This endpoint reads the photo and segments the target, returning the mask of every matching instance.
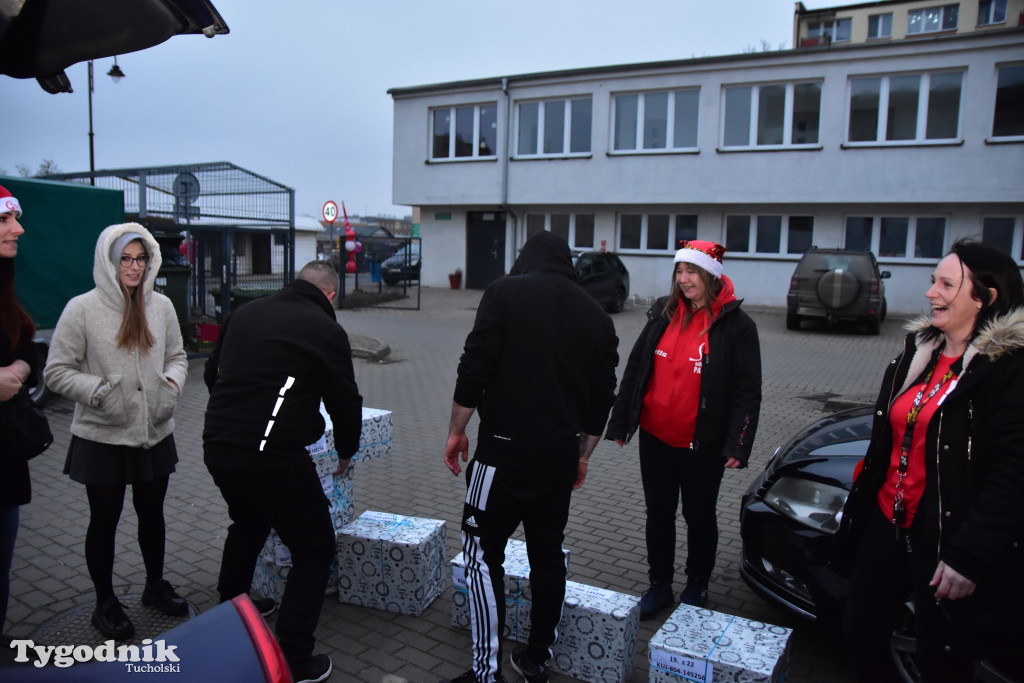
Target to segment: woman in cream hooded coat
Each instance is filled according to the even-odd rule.
[[[95,249],[94,289],[72,299],[65,307],[54,333],[44,375],[49,387],[77,403],[71,427],[72,438],[64,471],[74,480],[85,485],[90,507],[90,521],[85,542],[86,562],[96,590],[97,607],[91,621],[106,638],[129,638],[135,630],[113,592],[112,581],[116,527],[119,521],[127,484],[133,485],[133,503],[138,516],[139,542],[148,575],[141,601],[167,614],[185,614],[188,605],[163,578],[165,533],[163,502],[177,458],[173,435],[173,413],[189,370],[176,314],[169,299],[153,290],[161,259],[158,243],[142,225],[131,223],[107,227],[100,235]]]

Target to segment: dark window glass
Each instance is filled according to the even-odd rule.
[[[646,249],[664,250],[669,248],[668,240],[669,230],[669,215],[648,215],[648,221],[647,242]]]
[[[567,214],[551,214],[550,231],[555,235],[571,243],[569,237],[569,230],[570,216]]]
[[[852,216],[847,218],[846,225],[845,248],[849,250],[870,250],[871,246],[873,219],[872,217],[860,217]]]
[[[724,142],[724,146],[746,146],[750,144],[751,91],[750,87],[732,87],[726,89],[725,101],[726,105]]]
[[[543,153],[548,154],[560,154],[564,152],[565,130],[565,101],[547,101],[544,106],[544,140]]]
[[[668,105],[668,93],[647,93],[644,99],[644,132],[643,149],[664,149],[667,143]]]
[[[757,145],[778,145],[783,144],[783,133],[785,122],[785,113],[786,87],[782,85],[760,86],[759,95]]]
[[[814,144],[818,143],[821,87],[820,83],[802,83],[794,85],[793,121],[791,135],[791,144]]]
[[[675,92],[674,133],[673,147],[678,148],[691,148],[697,146],[699,90],[687,90]]]
[[[575,246],[582,248],[592,248],[594,245],[594,230],[595,220],[593,214],[577,214],[575,217]]]
[[[636,148],[636,135],[638,120],[637,115],[638,95],[620,95],[615,98],[615,116],[614,149],[619,150],[630,150]]]
[[[674,244],[670,246],[671,249],[678,250],[682,240],[693,240],[697,239],[697,235],[698,215],[677,215],[675,218],[676,222],[675,233],[675,240]]]
[[[941,258],[943,254],[943,249],[945,234],[945,218],[918,218],[916,222],[915,251],[914,256],[920,258]]]
[[[881,78],[860,78],[852,80],[851,85],[850,119],[849,126],[849,138],[850,142],[875,141],[877,137],[879,118],[880,92]]]
[[[537,154],[537,142],[539,126],[539,120],[538,116],[539,104],[535,102],[523,103],[519,105],[519,136],[517,150],[517,154],[524,155]]]
[[[787,252],[792,254],[805,252],[812,245],[813,229],[813,225],[814,221],[813,216],[790,216],[788,227]]]
[[[780,253],[782,216],[757,216],[756,251],[759,253],[771,253],[776,254]]]
[[[748,252],[750,243],[750,216],[733,215],[727,217],[726,226],[726,242],[725,246],[727,251],[736,252]]]
[[[461,107],[456,109],[456,124],[455,157],[469,157],[473,156],[474,139],[474,107]]]
[[[480,127],[479,156],[493,156],[497,154],[497,110],[496,106],[490,105],[480,107]]]
[[[1005,67],[999,69],[993,128],[993,137],[1020,136],[1024,135],[1024,65]]]
[[[920,75],[909,75],[889,78],[889,98],[886,140],[914,140],[916,136],[916,129],[919,99],[920,81]]]
[[[432,159],[446,158],[449,156],[449,140],[451,115],[449,109],[441,109],[433,111],[433,132]]]
[[[571,110],[570,153],[585,153],[591,151],[592,100],[588,98],[571,101]]]
[[[641,249],[641,224],[642,222],[640,214],[623,214],[620,219],[620,232],[619,245],[621,249]]]
[[[526,229],[527,238],[544,230],[545,228],[545,215],[541,214],[528,214],[527,217],[527,231]]]
[[[879,257],[905,257],[909,224],[909,219],[904,217],[882,217],[879,244]]]
[[[983,230],[982,241],[998,248],[1002,250],[1008,254],[1012,254],[1012,249],[1015,219],[1011,217],[985,217],[983,225]]]
[[[932,74],[930,78],[930,92],[927,116],[926,139],[952,139],[958,137],[958,127],[961,92],[962,73],[944,73],[940,74]]]

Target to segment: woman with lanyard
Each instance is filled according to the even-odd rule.
[[[1018,267],[1008,255],[986,244],[961,240],[935,268],[927,295],[932,314],[912,324],[902,354],[889,364],[877,402],[871,442],[845,508],[840,531],[838,565],[851,568],[842,633],[859,681],[899,681],[888,648],[894,620],[902,603],[910,597],[914,604],[918,664],[924,681],[970,681],[973,658],[985,657],[1018,678],[1022,673],[1016,624],[1024,610],[1024,341],[1024,285]]]

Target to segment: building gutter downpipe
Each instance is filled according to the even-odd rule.
[[[511,133],[512,129],[511,102],[508,86],[508,77],[502,77],[502,90],[505,101],[505,127],[506,131],[502,167],[502,185],[501,208],[509,214],[512,219],[513,253],[518,242],[518,223],[517,216],[508,204],[509,164],[511,153]]]

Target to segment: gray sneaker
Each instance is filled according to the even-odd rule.
[[[512,666],[524,679],[528,683],[547,683],[549,679],[546,662],[538,662],[534,656],[525,645],[517,645],[512,651],[510,657],[510,662]]]

